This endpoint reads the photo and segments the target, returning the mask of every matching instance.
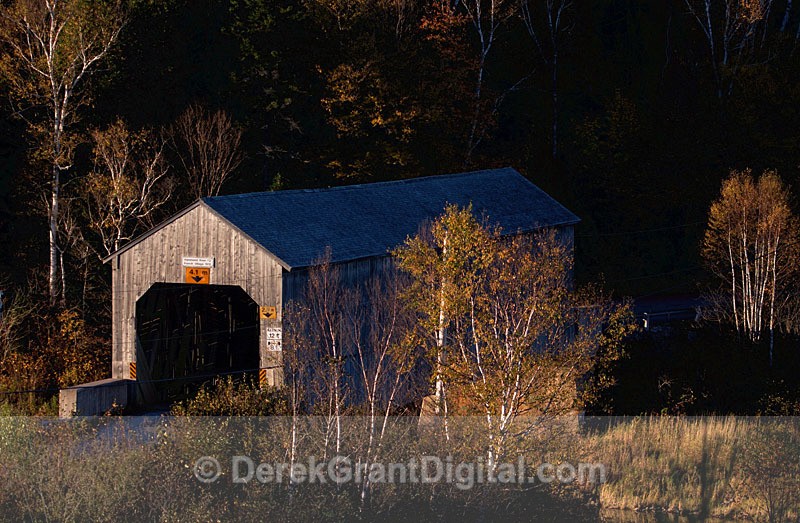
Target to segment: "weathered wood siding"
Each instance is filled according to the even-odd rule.
[[[259,339],[261,368],[269,368],[268,381],[279,381],[282,373],[282,353],[266,351],[267,327],[279,327],[282,316],[282,266],[269,254],[201,203],[183,215],[112,259],[113,275],[113,322],[112,326],[113,344],[112,376],[116,378],[129,378],[129,363],[136,361],[136,302],[155,283],[184,283],[185,270],[182,264],[182,257],[215,257],[215,267],[211,269],[210,284],[239,285],[259,306],[277,306],[279,319],[260,322],[260,335]]]
[[[364,284],[371,278],[380,274],[390,269],[394,269],[394,262],[391,256],[388,254],[383,256],[356,260],[334,264],[335,269],[339,271],[340,280],[345,287],[351,287]],[[309,268],[302,268],[284,272],[282,282],[282,293],[283,303],[287,304],[291,301],[303,301],[309,276]],[[556,227],[557,239],[565,243],[574,256],[574,229],[572,225]]]
[[[338,271],[339,280],[344,288],[352,289],[364,285],[373,278],[385,274],[389,271],[397,270],[392,256],[388,255],[337,263],[332,265],[332,270]],[[284,272],[282,280],[282,294],[284,305],[288,305],[291,301],[301,302],[305,301],[310,272],[314,268],[302,268]],[[350,395],[350,400],[357,403],[365,394],[364,385],[360,378],[361,374],[354,347],[345,345],[341,347],[344,357],[344,378],[347,382],[347,388]],[[564,243],[572,253],[574,246],[574,227],[570,225],[556,228],[556,240]]]
[[[334,264],[335,269],[339,272],[340,281],[345,288],[350,288],[367,283],[371,278],[380,274],[393,266],[392,258],[388,256],[368,258]],[[282,294],[284,305],[292,301],[301,302],[304,297],[309,277],[309,268],[302,268],[284,272]]]
[[[362,288],[374,278],[387,273],[387,271],[395,269],[393,260],[389,255],[342,262],[333,264],[331,268],[337,272],[342,288],[349,290]],[[356,348],[350,343],[346,343],[340,348],[344,357],[343,378],[349,397],[348,401],[356,403],[364,399],[366,392],[358,363]],[[288,306],[290,302],[305,302],[310,273],[315,268],[301,268],[284,272],[282,281],[284,306]],[[366,336],[370,325],[364,325]]]

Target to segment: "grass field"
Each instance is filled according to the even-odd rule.
[[[608,471],[607,482],[599,487],[598,496],[601,507],[640,510],[659,510],[704,516],[753,519],[764,521],[796,521],[800,512],[800,421],[787,418],[645,417],[625,420],[605,430],[591,432],[586,443],[600,462],[606,464]]]
[[[0,520],[53,521],[129,521],[268,520],[303,521],[322,513],[326,520],[402,520],[410,517],[422,520],[458,517],[462,521],[486,521],[489,513],[506,521],[552,520],[558,514],[576,521],[600,521],[599,509],[619,509],[620,517],[642,511],[690,515],[695,522],[708,516],[773,522],[796,521],[800,510],[800,422],[793,419],[653,417],[588,420],[582,432],[566,425],[521,442],[504,456],[510,461],[524,455],[530,463],[603,463],[607,474],[603,484],[481,485],[464,491],[451,484],[373,485],[366,500],[358,482],[342,486],[257,484],[236,485],[225,475],[215,484],[202,484],[193,473],[194,461],[205,455],[218,456],[223,464],[239,453],[274,462],[290,459],[294,440],[297,456],[332,456],[331,426],[323,420],[302,423],[293,441],[291,418],[106,418],[65,422],[49,418],[0,416]],[[480,418],[469,419],[459,428],[453,419],[450,440],[422,427],[415,417],[395,420],[380,446],[369,446],[366,418],[349,418],[342,428],[341,455],[396,463],[428,453],[452,457],[456,463],[485,455]]]

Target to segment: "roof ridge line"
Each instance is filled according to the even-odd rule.
[[[521,173],[512,167],[501,167],[503,168],[483,169],[472,171],[423,176],[376,182],[369,182],[346,185],[327,187],[312,188],[269,191],[259,191],[200,198],[205,201],[227,198],[245,198],[278,194],[292,194],[313,193],[337,191],[352,190],[365,187],[369,187],[406,184],[414,183],[441,178],[455,178],[464,176],[468,176],[491,172],[499,172],[510,171],[524,178],[525,178]]]

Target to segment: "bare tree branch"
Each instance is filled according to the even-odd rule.
[[[114,45],[125,22],[125,12],[121,1],[101,2],[83,2],[75,0],[15,0],[0,7],[0,40],[4,45],[0,63],[0,73],[6,79],[15,104],[42,110],[34,117],[26,118],[31,133],[49,164],[48,205],[50,259],[49,286],[51,299],[54,303],[60,294],[63,303],[64,276],[60,269],[63,250],[59,244],[59,235],[62,172],[70,168],[72,155],[77,138],[72,132],[77,110],[87,102],[86,79]]]
[[[243,159],[241,148],[242,130],[233,123],[228,114],[221,110],[212,113],[199,105],[192,105],[180,116],[170,130],[170,137],[174,150],[180,161],[183,171],[196,198],[218,195],[225,182],[240,164]]]
[[[85,181],[86,207],[92,229],[99,235],[104,255],[108,255],[120,248],[124,242],[129,241],[144,227],[153,225],[152,216],[173,197],[174,181],[169,175],[169,169],[165,159],[165,140],[148,130],[137,133],[130,132],[124,122],[119,120],[106,129],[92,131],[95,159],[95,170]]]

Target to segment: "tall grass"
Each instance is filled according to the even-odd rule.
[[[500,518],[506,521],[527,521],[538,518],[553,520],[571,514],[574,521],[596,520],[596,510],[551,490],[548,486],[504,485],[477,483],[465,491],[453,483],[404,482],[375,484],[364,497],[363,482],[355,481],[341,485],[303,481],[236,484],[232,482],[231,456],[245,455],[264,463],[288,463],[296,454],[296,463],[305,464],[313,456],[317,462],[331,460],[334,455],[326,435],[329,425],[324,417],[298,419],[297,451],[292,453],[292,418],[286,417],[238,418],[234,417],[110,418],[65,421],[36,418],[0,417],[0,520],[19,521],[272,521],[376,521],[438,520],[485,521]],[[472,462],[481,457],[487,444],[466,420],[462,432],[471,437],[447,441],[434,429],[418,431],[418,421],[415,417],[394,418],[380,447],[372,450],[373,460],[385,463],[406,463],[412,458],[431,455],[452,458],[453,463]],[[368,418],[352,417],[343,424],[342,447],[337,454],[363,464],[368,446]],[[200,456],[216,456],[223,466],[223,474],[217,483],[205,484],[195,478],[193,467]],[[131,426],[139,421],[149,426]]]
[[[800,439],[798,435],[799,421],[778,418],[690,417],[648,417],[629,419],[603,430],[592,431],[587,437],[587,443],[597,459],[607,466],[607,482],[599,488],[599,503],[605,508],[644,510],[659,510],[704,516],[735,517],[768,521],[795,521],[800,510]]]
[[[217,456],[224,465],[234,455],[243,454],[265,462],[305,461],[307,456],[332,457],[325,417],[295,420],[291,416],[255,418],[106,418],[67,422],[43,418],[0,417],[0,520],[53,521],[108,521],[127,520],[194,521],[214,519],[248,521],[354,520],[437,519],[529,521],[536,516],[551,520],[565,520],[564,511],[572,511],[571,520],[586,521],[597,517],[597,507],[663,511],[779,522],[795,520],[800,512],[800,422],[790,419],[657,417],[604,421],[605,426],[578,434],[576,427],[554,426],[535,437],[529,435],[504,457],[510,463],[523,454],[530,463],[604,463],[607,482],[599,485],[479,485],[464,491],[451,484],[376,484],[365,499],[360,485],[280,484],[233,484],[228,470],[216,484],[202,484],[194,477],[193,465],[200,456]],[[441,436],[436,426],[423,426],[413,417],[391,419],[390,429],[379,448],[372,446],[372,460],[403,464],[411,455],[453,456],[454,463],[485,457],[486,443],[477,419],[452,420],[449,440]],[[341,455],[363,460],[368,449],[368,419],[355,417],[343,424]]]

